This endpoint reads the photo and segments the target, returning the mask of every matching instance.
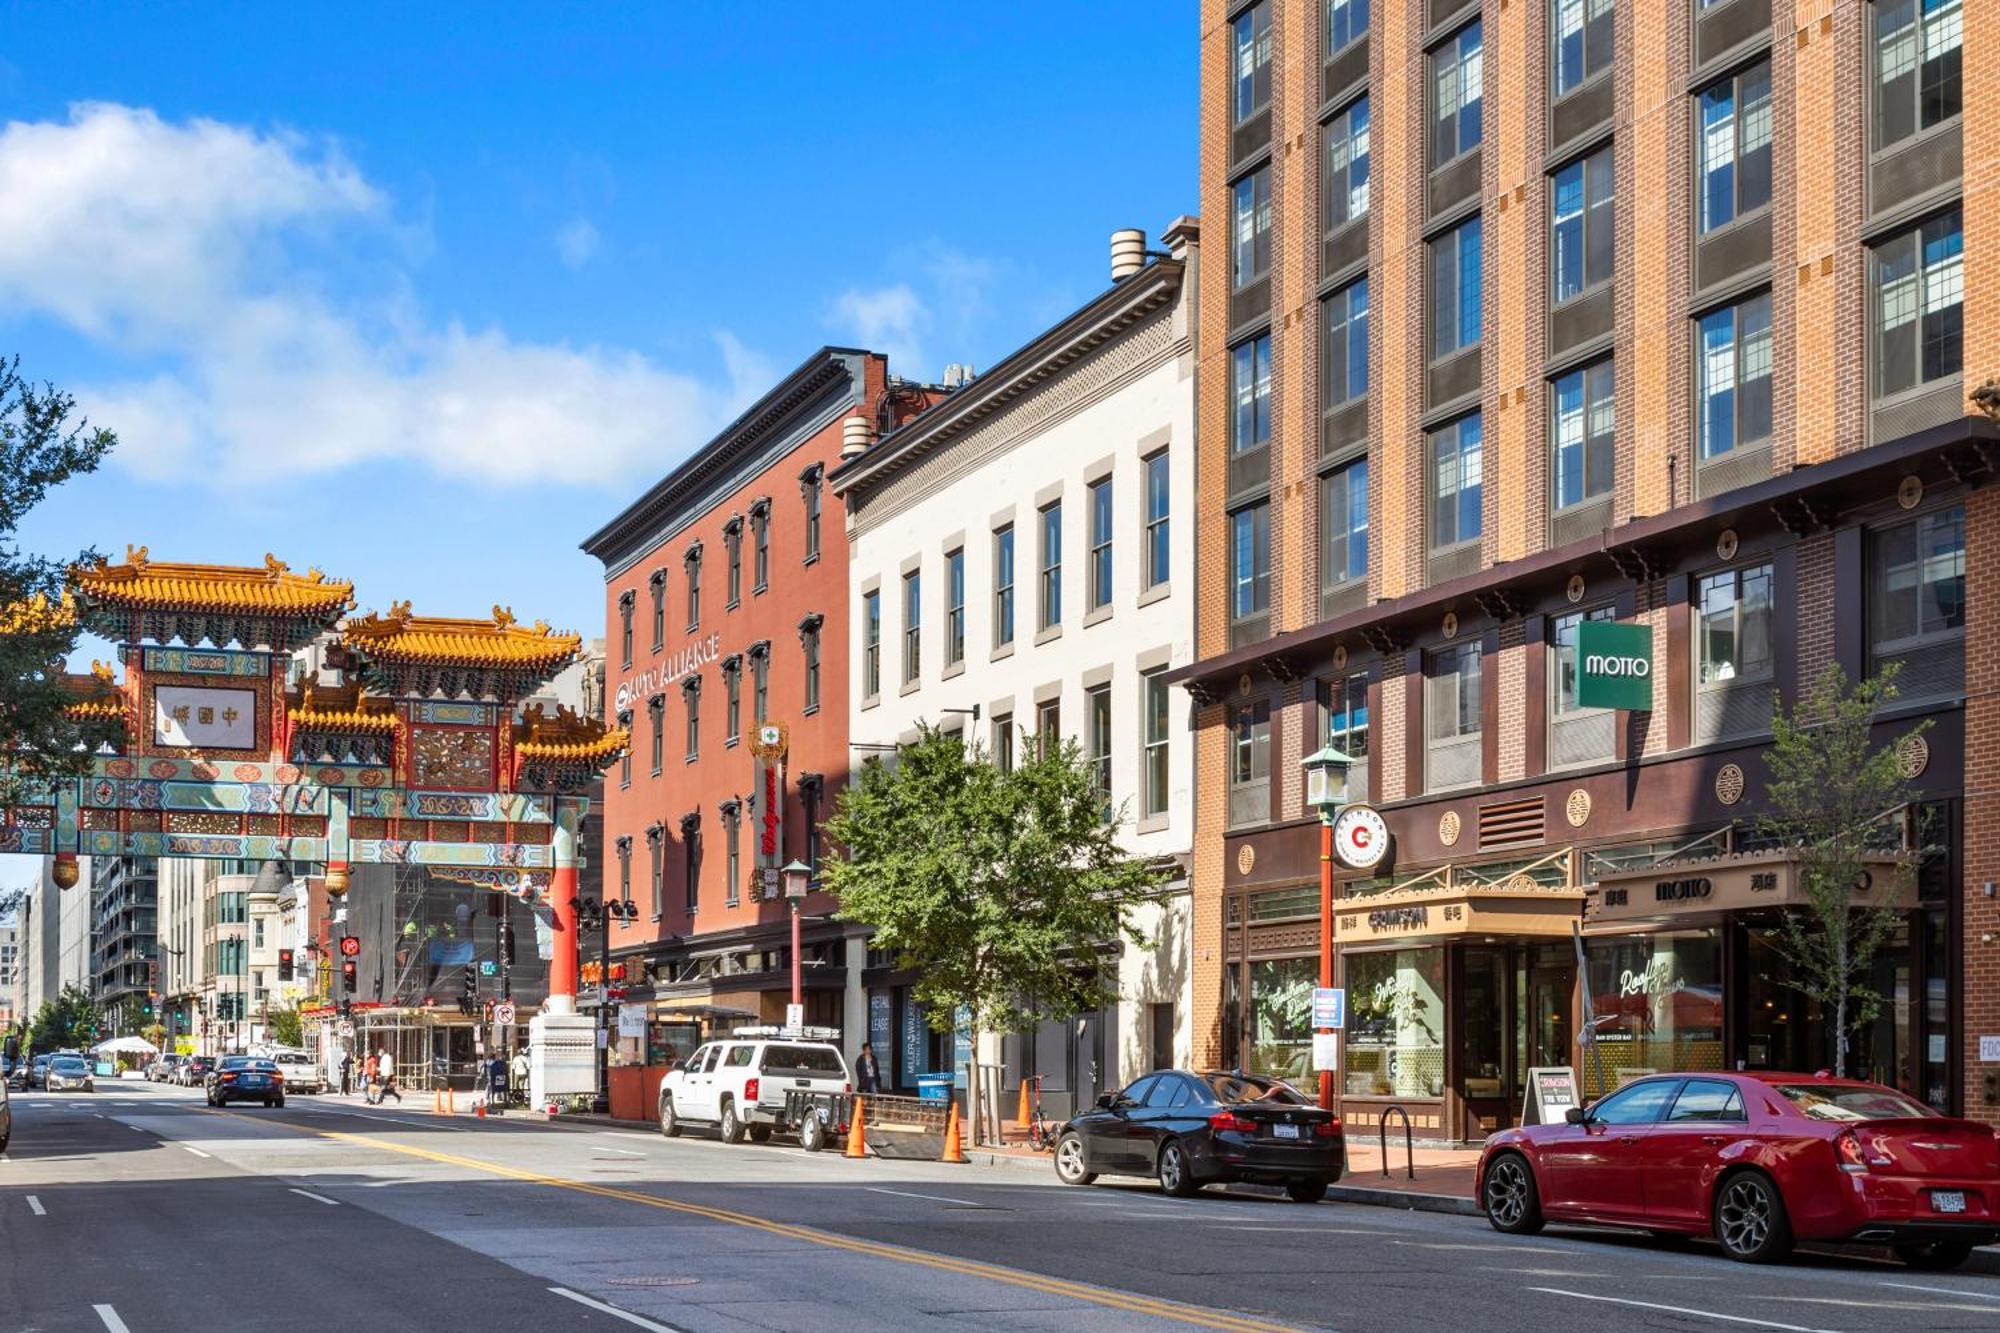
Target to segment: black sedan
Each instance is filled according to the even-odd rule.
[[[1242,1181],[1283,1185],[1293,1201],[1318,1202],[1343,1170],[1344,1144],[1339,1119],[1283,1082],[1238,1072],[1160,1071],[1140,1078],[1120,1092],[1100,1097],[1094,1109],[1072,1119],[1057,1144],[1055,1162],[1058,1177],[1068,1184],[1089,1185],[1101,1174],[1155,1177],[1167,1194],[1185,1197],[1209,1183]]]
[[[279,1066],[273,1060],[247,1056],[224,1056],[207,1082],[207,1103],[220,1108],[233,1100],[261,1102],[267,1108],[284,1106],[284,1078]]]

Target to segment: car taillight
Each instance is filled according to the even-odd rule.
[[[1841,1170],[1853,1173],[1865,1173],[1870,1168],[1858,1138],[1849,1130],[1840,1134],[1835,1140],[1836,1157]]]
[[[756,1078],[746,1080],[744,1091],[746,1100],[753,1102],[758,1101],[760,1088],[760,1080]]]
[[[1338,1137],[1341,1131],[1341,1123],[1336,1119],[1330,1119],[1315,1125],[1314,1132],[1315,1137],[1327,1138]]]
[[[225,1082],[234,1081],[237,1076],[235,1072],[224,1072],[219,1077],[221,1081]]]
[[[1235,1132],[1254,1133],[1257,1128],[1256,1122],[1227,1111],[1223,1111],[1209,1117],[1208,1123],[1214,1132]]]

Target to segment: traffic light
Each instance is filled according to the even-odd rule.
[[[287,948],[281,948],[278,952],[278,980],[283,981],[291,981],[294,977],[294,950]]]
[[[353,958],[346,958],[341,962],[342,989],[346,993],[353,994],[358,988],[358,964]]]
[[[462,1013],[470,1015],[476,1012],[478,977],[476,966],[468,965],[464,968],[462,983],[462,995],[458,1005]]]
[[[505,963],[510,967],[514,966],[516,962],[515,930],[511,921],[506,921],[502,927],[502,952]]]

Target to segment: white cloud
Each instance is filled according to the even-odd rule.
[[[912,378],[927,378],[920,368],[926,365],[922,340],[932,321],[928,307],[906,282],[872,289],[850,288],[835,299],[825,321],[841,340],[888,355],[892,369]]]
[[[589,262],[597,252],[600,240],[598,229],[586,219],[578,218],[565,223],[555,234],[554,243],[561,262],[570,269],[579,269]]]
[[[398,459],[515,482],[615,483],[697,445],[744,397],[741,375],[754,359],[728,339],[719,349],[732,383],[720,386],[620,349],[521,342],[494,328],[473,329],[427,317],[406,294],[370,299],[337,296],[329,270],[351,255],[358,233],[394,236],[391,204],[333,144],[205,120],[166,122],[150,111],[108,104],[74,106],[67,122],[13,122],[0,129],[0,305],[48,316],[154,369],[124,382],[75,386],[93,419],[120,432],[120,464],[146,475],[229,481]],[[575,247],[584,259],[596,238]]]

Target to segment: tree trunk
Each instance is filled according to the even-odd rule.
[[[1836,1019],[1838,1026],[1837,1031],[1835,1073],[1838,1077],[1845,1078],[1848,1073],[1848,1028],[1846,1019],[1848,1004],[1848,993],[1844,984],[1839,990],[1836,1001]]]

